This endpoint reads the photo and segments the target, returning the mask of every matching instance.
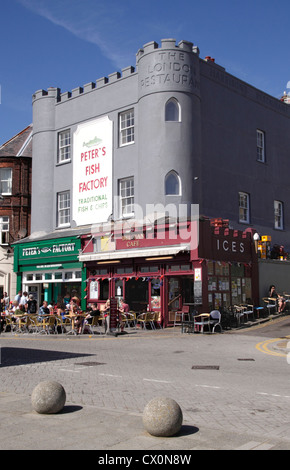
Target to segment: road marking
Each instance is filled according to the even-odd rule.
[[[102,376],[109,377],[118,378],[122,378],[122,376],[120,375],[116,375],[104,373],[100,373],[97,375]]]
[[[160,383],[165,383],[169,384],[173,382],[169,381],[161,380],[151,379],[143,378],[143,381],[155,382]]]
[[[200,387],[214,389],[221,389],[221,387],[217,386],[203,385],[195,385],[196,387]]]
[[[290,396],[286,395],[272,394],[264,392],[257,392],[258,395],[268,396],[273,397],[286,398],[290,398]]]
[[[260,351],[261,352],[271,355],[281,357],[287,357],[287,354],[285,353],[281,353],[273,351],[272,351],[267,347],[270,345],[276,342],[280,341],[285,338],[275,338],[273,339],[272,339],[264,341],[261,342],[256,345],[256,349]]]

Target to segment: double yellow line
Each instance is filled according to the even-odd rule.
[[[288,337],[290,342],[290,336],[286,336],[285,338],[277,338],[271,339],[264,341],[261,342],[256,345],[256,349],[260,351],[261,352],[274,356],[283,357],[287,357],[288,355],[288,353],[282,353],[276,352],[270,349],[269,350],[269,346],[279,341],[281,341],[286,338],[287,339]],[[289,348],[289,352],[290,354],[290,350]]]

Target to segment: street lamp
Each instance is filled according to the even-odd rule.
[[[258,241],[260,240],[260,236],[258,232],[257,232],[253,235],[253,239],[255,243],[255,250],[257,254],[258,251]]]

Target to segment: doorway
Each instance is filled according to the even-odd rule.
[[[133,310],[138,312],[142,312],[147,310],[149,300],[148,295],[148,281],[144,281],[141,279],[128,279],[125,284],[125,295],[124,297],[126,302],[129,306],[130,310]]]

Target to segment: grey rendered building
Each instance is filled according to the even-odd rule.
[[[161,40],[161,47],[154,42],[146,44],[137,54],[137,68],[130,67],[67,93],[62,93],[56,87],[38,91],[33,95],[33,141],[32,232],[53,232],[57,227],[78,226],[105,221],[111,214],[114,221],[133,213],[132,201],[145,212],[146,204],[199,204],[200,215],[230,219],[230,227],[242,229],[252,225],[260,234],[270,235],[275,243],[287,245],[290,219],[289,214],[290,197],[289,184],[290,112],[289,106],[229,74],[211,58],[201,59],[197,48],[189,41]],[[111,147],[106,156],[106,170],[100,156],[104,142],[98,145],[98,139],[104,141],[102,131]],[[99,215],[90,210],[91,202],[106,203],[108,210]],[[86,144],[83,135],[87,135],[87,156],[82,158],[80,145]],[[89,199],[100,195],[107,200]],[[91,152],[100,148],[98,158]],[[87,181],[95,181],[93,187],[88,187]],[[92,130],[85,133],[91,123]],[[79,133],[81,144],[76,140]]]
[[[136,68],[129,67],[63,94],[58,88],[37,91],[33,96],[33,152],[31,234],[16,254],[15,269],[18,273],[18,286],[28,290],[34,287],[39,300],[77,291],[80,297],[85,289],[86,277],[100,271],[86,265],[86,259],[106,260],[106,252],[115,249],[112,239],[104,237],[92,248],[95,257],[78,256],[80,236],[94,232],[98,225],[109,221],[114,224],[124,220],[145,219],[150,222],[172,213],[182,219],[191,214],[192,205],[198,205],[200,214],[206,217],[228,219],[230,228],[243,231],[249,227],[260,234],[272,237],[272,243],[290,248],[290,192],[289,188],[290,110],[288,103],[274,98],[229,74],[210,57],[200,58],[198,49],[190,42],[165,39],[159,44],[150,42],[137,52]],[[190,267],[191,281],[181,277],[164,287],[163,307],[167,316],[167,300],[188,287],[188,292],[192,292],[193,272]],[[106,289],[100,285],[105,279],[100,277],[98,299],[103,288],[103,300],[123,286],[111,285],[112,273],[118,274],[108,260]],[[126,235],[127,247],[148,246],[144,242],[133,240]],[[227,281],[224,285],[228,293],[219,297],[229,305],[231,283]],[[127,258],[142,255],[145,263],[146,249],[138,253],[135,249]],[[150,283],[144,298],[155,291]],[[158,266],[158,273],[166,272],[167,265]],[[83,254],[90,242],[89,236],[82,247]],[[214,305],[218,306],[216,295],[210,294]],[[53,284],[62,283],[53,294]],[[241,273],[241,285],[247,285]],[[140,288],[138,279],[133,287]],[[168,252],[179,254],[171,248]]]

